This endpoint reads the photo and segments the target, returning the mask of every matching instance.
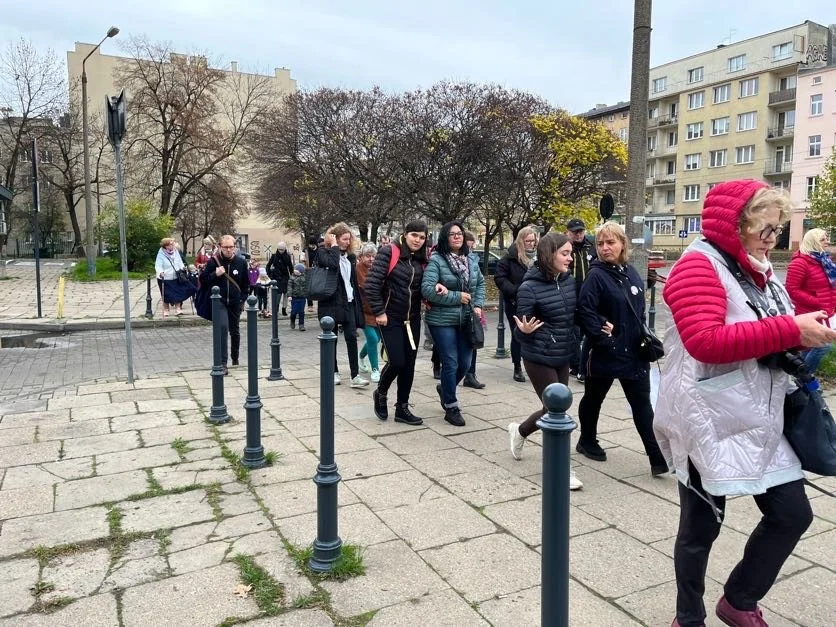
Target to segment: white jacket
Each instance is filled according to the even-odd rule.
[[[159,248],[155,263],[155,272],[158,279],[162,273],[164,280],[172,280],[176,279],[176,270],[181,270],[185,268],[180,254],[175,249],[175,254],[170,257],[168,257],[162,248]]]
[[[761,494],[771,487],[804,478],[800,462],[783,435],[783,402],[791,383],[784,371],[765,368],[755,359],[723,364],[706,364],[691,357],[685,348],[676,325],[671,322],[664,339],[666,356],[661,378],[654,422],[654,430],[661,450],[683,484],[689,486],[688,463],[689,457],[700,475],[705,492],[715,496]],[[726,324],[759,319],[747,303],[747,296],[716,250],[704,242],[697,241],[685,252],[700,252],[711,260],[727,294]],[[787,312],[793,312],[792,306],[784,288],[773,276],[772,280]],[[767,289],[765,295],[774,303],[771,291]]]

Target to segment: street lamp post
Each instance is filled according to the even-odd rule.
[[[84,174],[85,207],[86,235],[86,253],[88,276],[95,276],[96,268],[96,255],[92,206],[89,155],[89,137],[88,126],[86,61],[101,45],[108,38],[115,37],[119,32],[118,27],[112,26],[107,32],[105,37],[86,55],[82,62],[82,73],[81,77],[82,91],[83,158]]]

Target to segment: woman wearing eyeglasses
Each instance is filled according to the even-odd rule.
[[[485,282],[477,261],[469,255],[469,249],[465,241],[465,228],[460,221],[451,221],[442,227],[435,252],[430,258],[422,279],[422,296],[432,304],[425,317],[435,345],[439,347],[442,365],[441,382],[437,389],[445,414],[444,420],[455,426],[465,426],[456,393],[456,387],[470,368],[473,348],[469,340],[471,317],[480,317],[485,297]]]
[[[188,280],[185,266],[181,256],[178,252],[175,240],[171,238],[162,238],[155,262],[155,266],[163,307],[163,319],[169,315],[171,305],[174,305],[176,316],[183,315],[182,303],[192,297],[195,289]]]
[[[817,228],[809,230],[803,237],[798,251],[794,253],[788,268],[786,278],[786,287],[797,313],[804,313],[821,310],[826,311],[829,319],[836,311],[836,268],[829,251],[830,242],[826,231]],[[830,344],[813,348],[805,353],[805,362],[812,375],[818,368],[822,359],[830,351]]]
[[[772,586],[782,566],[813,519],[805,492],[801,464],[783,434],[783,402],[790,385],[789,376],[768,357],[798,346],[819,347],[836,339],[836,332],[821,324],[828,312],[818,310],[796,316],[786,291],[774,274],[768,256],[792,208],[788,193],[756,180],[738,180],[718,184],[707,194],[702,214],[702,238],[692,243],[670,271],[663,295],[674,319],[665,336],[666,357],[662,372],[654,425],[660,448],[679,479],[680,519],[674,554],[677,591],[675,627],[704,626],[706,614],[703,599],[706,569],[712,545],[720,531],[728,496],[752,495],[763,516],[747,541],[742,557],[729,576],[714,611],[723,623],[734,626],[765,626],[758,604]]]

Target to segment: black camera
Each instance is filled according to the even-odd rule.
[[[812,377],[802,355],[797,351],[784,351],[786,352],[773,353],[759,359],[758,362],[770,369],[782,370],[791,376],[795,377],[804,383]]]

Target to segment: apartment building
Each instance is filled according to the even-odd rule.
[[[247,200],[247,205],[236,222],[237,237],[241,248],[259,259],[269,253],[270,248],[274,251],[279,241],[286,241],[290,250],[299,252],[303,248],[300,236],[264,223],[253,210],[252,202]],[[105,96],[117,96],[123,87],[115,83],[115,76],[119,67],[131,61],[128,57],[102,54],[99,48],[88,58],[85,65],[88,81],[88,103],[90,119],[102,119],[105,103]],[[94,44],[76,42],[74,50],[67,51],[67,64],[69,85],[80,87],[83,59],[95,48]],[[287,68],[276,68],[273,74],[267,76],[271,81],[277,97],[296,92],[296,82]],[[171,59],[191,63],[206,63],[206,58],[172,53]],[[239,71],[237,62],[232,61],[227,68],[219,68],[234,79],[245,73]],[[250,181],[243,176],[235,185],[245,197],[249,197]],[[242,85],[244,81],[231,80],[226,83],[232,88],[237,85]],[[128,94],[128,115],[130,118],[130,94]],[[72,95],[80,98],[80,89]]]
[[[797,247],[804,233],[813,226],[806,218],[806,211],[809,205],[809,196],[815,189],[817,177],[836,146],[836,66],[831,65],[827,67],[813,67],[799,70],[797,78],[795,123],[794,134],[796,147],[792,168],[791,196],[795,208],[792,215],[790,226],[790,244],[793,248]]]

